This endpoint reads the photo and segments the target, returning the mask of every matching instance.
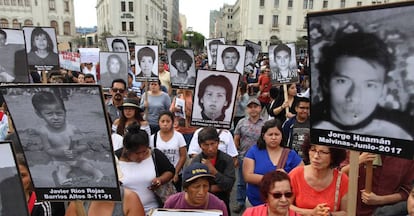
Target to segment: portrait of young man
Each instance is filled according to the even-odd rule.
[[[218,70],[230,72],[237,72],[241,74],[243,74],[244,69],[244,65],[246,48],[245,46],[225,45],[218,45],[217,54],[218,52],[217,59],[217,65],[216,69]]]

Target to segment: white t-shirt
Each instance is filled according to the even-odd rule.
[[[234,142],[233,135],[228,130],[224,129],[216,129],[219,134],[220,143],[219,144],[218,149],[223,152],[226,153],[232,157],[238,156],[238,152]],[[198,140],[198,133],[203,129],[201,128],[200,128],[195,131],[190,143],[189,147],[188,152],[189,155],[202,153],[202,151],[199,145]]]
[[[148,213],[151,209],[159,207],[155,197],[154,193],[147,188],[151,185],[151,182],[156,176],[155,168],[153,160],[151,156],[144,160],[139,163],[135,162],[131,162],[119,161],[119,166],[123,174],[122,182],[124,186],[132,190],[137,193],[144,207],[145,212]]]
[[[174,131],[174,133],[171,139],[167,141],[162,140],[160,136],[160,132],[158,130],[157,135],[157,139],[156,148],[163,152],[173,166],[176,167],[180,157],[179,150],[182,147],[186,147],[186,143],[184,138],[182,134],[180,132]],[[154,148],[154,135],[151,135],[150,140],[150,146],[153,150]]]

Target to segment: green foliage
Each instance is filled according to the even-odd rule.
[[[183,34],[183,38],[186,42],[187,41],[190,39],[189,43],[190,41],[191,43],[191,48],[193,48],[195,52],[196,53],[197,53],[202,50],[203,50],[204,46],[204,42],[205,38],[202,34],[195,31],[189,32],[188,31]],[[188,34],[193,34],[193,36],[191,37],[187,37]]]

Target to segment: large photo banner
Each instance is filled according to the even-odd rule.
[[[27,62],[27,56],[26,52],[24,35],[23,30],[11,29],[1,28],[0,31],[0,82],[16,82],[29,83],[29,76]]]
[[[240,77],[240,73],[234,72],[210,71],[208,70],[198,70],[193,103],[193,110],[191,118],[191,125],[205,127],[209,126],[217,128],[230,129],[234,113],[234,107],[238,85]]]
[[[15,155],[13,151],[12,143],[6,142],[0,142],[0,203],[0,216],[6,216],[10,215],[15,216],[28,216],[28,210],[25,193],[24,192],[25,189],[23,185],[21,180],[21,176],[19,168],[22,166],[24,167],[24,161],[17,161]]]
[[[109,130],[104,108],[103,95],[99,85],[11,85],[6,87],[2,85],[0,89],[7,105],[24,153],[38,200],[120,200],[120,195],[117,174]]]
[[[413,1],[395,4],[314,13],[308,15],[311,74],[312,101],[311,114],[311,136],[312,142],[355,150],[412,159],[414,154],[414,147],[412,143],[414,132],[414,77],[414,23],[406,21],[413,19],[414,9]]]

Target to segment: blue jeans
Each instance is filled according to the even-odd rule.
[[[239,153],[238,160],[239,164],[238,171],[238,178],[237,189],[236,200],[239,206],[240,205],[245,206],[246,194],[246,184],[243,177],[243,173],[242,171],[244,155],[240,155]]]

